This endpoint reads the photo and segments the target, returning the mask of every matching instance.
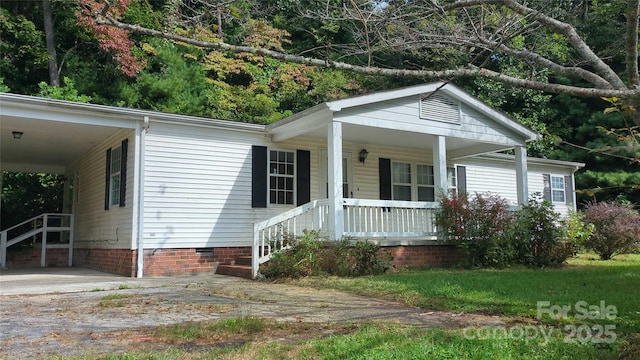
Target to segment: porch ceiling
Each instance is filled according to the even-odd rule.
[[[343,124],[343,141],[358,144],[365,148],[371,145],[377,145],[398,148],[407,148],[425,150],[430,151],[434,142],[436,137],[432,135],[406,131],[383,129],[375,127],[347,124]],[[446,142],[447,156],[452,159],[510,149],[506,144],[494,144],[466,139],[447,137]],[[325,126],[305,133],[306,136],[325,139],[327,138],[327,132]]]
[[[53,121],[44,121],[40,119],[3,115],[0,118],[0,169],[8,171],[62,173],[65,171],[65,167],[75,161],[83,154],[98,143],[120,129],[116,127],[112,127]],[[13,134],[15,130],[23,133],[22,139],[14,139]]]

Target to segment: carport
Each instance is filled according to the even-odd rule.
[[[104,106],[55,100],[0,92],[0,171],[63,174],[67,180],[65,186],[69,187],[73,185],[73,174],[68,173],[69,166],[79,159],[83,154],[121,129],[139,129],[138,123],[143,117],[128,109],[116,110]],[[0,257],[2,267],[6,267],[6,248],[36,235],[43,234],[41,266],[45,267],[46,248],[69,248],[69,266],[72,266],[74,219],[74,203],[69,197],[74,195],[71,191],[65,198],[65,214],[43,214],[11,228],[3,230],[0,234]],[[47,232],[68,232],[68,244],[46,245],[46,236]]]

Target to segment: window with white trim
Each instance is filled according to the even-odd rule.
[[[396,162],[392,162],[392,200],[400,200],[411,201],[412,197],[412,188],[411,163]]]
[[[417,183],[417,197],[418,201],[433,202],[435,201],[435,190],[434,173],[433,166],[429,165],[423,165],[419,164],[416,165]]]
[[[565,186],[565,181],[564,176],[555,176],[551,175],[551,193],[552,203],[565,203],[566,199]]]
[[[110,169],[109,202],[111,206],[120,204],[120,199],[121,193],[120,189],[121,175],[122,163],[121,165],[122,157],[122,147],[116,147],[111,150]]]
[[[432,202],[436,201],[436,191],[434,169],[433,165],[415,164],[415,178],[411,176],[413,167],[411,163],[398,162],[392,162],[392,199],[395,200]],[[454,167],[447,167],[447,180],[449,193],[455,194],[457,190],[457,184],[456,171]]]
[[[294,169],[295,167],[294,152],[286,151],[270,150],[269,155],[269,202],[272,204],[281,204],[290,205],[294,204],[294,186],[295,178]]]
[[[456,169],[453,167],[448,167],[447,170],[447,183],[448,191],[450,195],[456,195],[457,193],[457,182]]]

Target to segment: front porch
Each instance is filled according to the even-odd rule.
[[[512,205],[525,204],[529,198],[526,144],[540,136],[450,84],[436,83],[346,99],[322,104],[268,126],[267,131],[273,142],[285,146],[287,142],[304,143],[309,149],[314,141],[326,147],[318,162],[318,198],[297,199],[297,204],[308,202],[254,225],[253,258],[253,278],[257,276],[258,266],[269,258],[271,252],[287,246],[287,236],[301,236],[304,229],[318,231],[322,237],[330,239],[352,238],[378,241],[390,239],[418,244],[437,244],[434,218],[435,202],[442,193],[467,192],[465,167],[457,165],[468,158],[484,154],[507,150],[515,151],[514,163],[516,192]],[[264,178],[254,177],[254,183],[267,182],[281,176],[276,166]],[[351,179],[349,164],[357,159],[363,165],[356,180]],[[281,190],[272,184],[271,193]],[[488,191],[493,187],[489,186],[482,191]],[[264,160],[273,165],[270,159]]]

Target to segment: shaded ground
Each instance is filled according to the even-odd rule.
[[[142,283],[123,277],[118,286],[118,281],[98,283],[94,288],[65,293],[11,295],[8,281],[0,281],[0,358],[13,359],[40,358],[53,355],[77,355],[85,353],[110,353],[131,350],[149,341],[149,331],[154,326],[195,321],[206,321],[245,316],[252,316],[309,325],[302,338],[326,335],[335,331],[341,332],[351,324],[372,321],[391,321],[414,326],[452,328],[473,325],[503,324],[501,318],[474,314],[457,314],[413,308],[391,301],[361,297],[333,290],[321,290],[288,285],[257,282],[218,275],[151,280]],[[329,327],[321,326],[326,323],[337,324]],[[276,339],[282,334],[272,334]]]

